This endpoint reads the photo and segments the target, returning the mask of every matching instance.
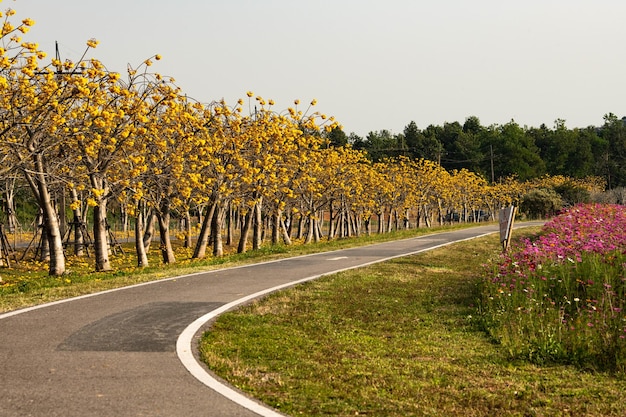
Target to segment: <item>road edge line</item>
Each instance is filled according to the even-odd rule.
[[[225,384],[209,373],[203,365],[199,362],[194,353],[193,342],[196,335],[207,323],[222,314],[232,309],[250,301],[280,290],[320,278],[325,276],[384,262],[398,258],[417,254],[433,250],[453,244],[480,238],[496,233],[495,231],[485,233],[462,239],[444,243],[428,248],[393,256],[370,262],[304,278],[254,293],[226,304],[198,318],[183,330],[177,339],[176,348],[177,356],[185,368],[201,383],[233,402],[263,417],[284,417],[285,415]]]
[[[325,253],[332,253],[342,251],[351,248],[344,248],[323,252],[311,253],[253,263],[233,266],[189,273],[184,275],[168,277],[110,289],[66,298],[21,308],[0,313],[0,320],[9,318],[18,315],[45,308],[107,294],[119,291],[128,290],[144,286],[197,276],[198,275],[216,273],[227,270],[240,269],[260,265],[283,262],[292,259],[311,257]],[[448,231],[442,231],[396,240],[401,241],[424,238],[443,233],[448,233]],[[360,246],[361,247],[387,243],[390,241],[383,241]]]

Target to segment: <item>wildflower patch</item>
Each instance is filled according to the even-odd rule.
[[[546,224],[538,237],[519,241],[495,263],[490,266],[482,285],[481,306],[483,322],[489,334],[507,350],[513,358],[524,358],[538,363],[551,362],[576,364],[582,367],[622,372],[626,371],[626,232],[626,206],[587,204],[575,206],[565,211]]]

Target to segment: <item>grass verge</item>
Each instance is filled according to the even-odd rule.
[[[220,316],[200,342],[203,358],[217,374],[251,395],[292,416],[352,416],[356,415],[403,416],[626,416],[626,380],[600,372],[585,372],[569,366],[539,366],[520,361],[510,362],[505,352],[485,335],[474,316],[479,295],[478,282],[484,270],[483,264],[499,252],[498,236],[490,236],[425,253],[339,274],[276,293],[233,312]]]

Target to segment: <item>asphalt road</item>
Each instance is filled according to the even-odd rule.
[[[228,388],[220,389],[207,371],[194,358],[195,344],[203,325],[214,313],[233,306],[242,298],[256,297],[267,290],[338,271],[427,250],[459,240],[469,239],[497,231],[497,224],[391,242],[179,277],[73,299],[0,315],[0,416],[124,417],[129,416],[217,416],[221,417],[275,415],[252,400],[243,406],[235,402],[244,396],[227,398]],[[178,337],[186,332],[186,340]]]

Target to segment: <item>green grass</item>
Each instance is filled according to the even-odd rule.
[[[240,254],[235,253],[236,247],[226,247],[226,256],[218,258],[210,256],[202,260],[191,260],[192,250],[180,247],[180,242],[175,240],[177,264],[165,265],[161,262],[158,242],[154,242],[149,253],[150,267],[142,269],[137,268],[134,247],[130,244],[124,244],[125,255],[111,255],[111,261],[114,271],[103,273],[94,272],[94,257],[75,257],[68,254],[66,275],[59,277],[48,277],[47,263],[32,261],[32,251],[26,256],[25,260],[9,268],[0,266],[0,312],[4,312],[57,300],[190,273],[317,252],[335,250],[351,246],[364,245],[396,239],[406,238],[440,231],[473,226],[473,224],[460,224],[456,225],[429,229],[425,228],[396,231],[379,235],[375,234],[347,239],[323,240],[318,243],[304,245],[297,241],[292,246],[266,244],[261,249]]]
[[[608,374],[585,372],[569,366],[539,366],[520,361],[510,362],[506,353],[481,330],[476,314],[480,277],[484,270],[483,264],[499,252],[498,236],[490,236],[433,251],[327,277],[277,293],[219,317],[200,344],[203,358],[216,373],[244,391],[287,414],[295,416],[587,416],[626,416],[626,379]]]

